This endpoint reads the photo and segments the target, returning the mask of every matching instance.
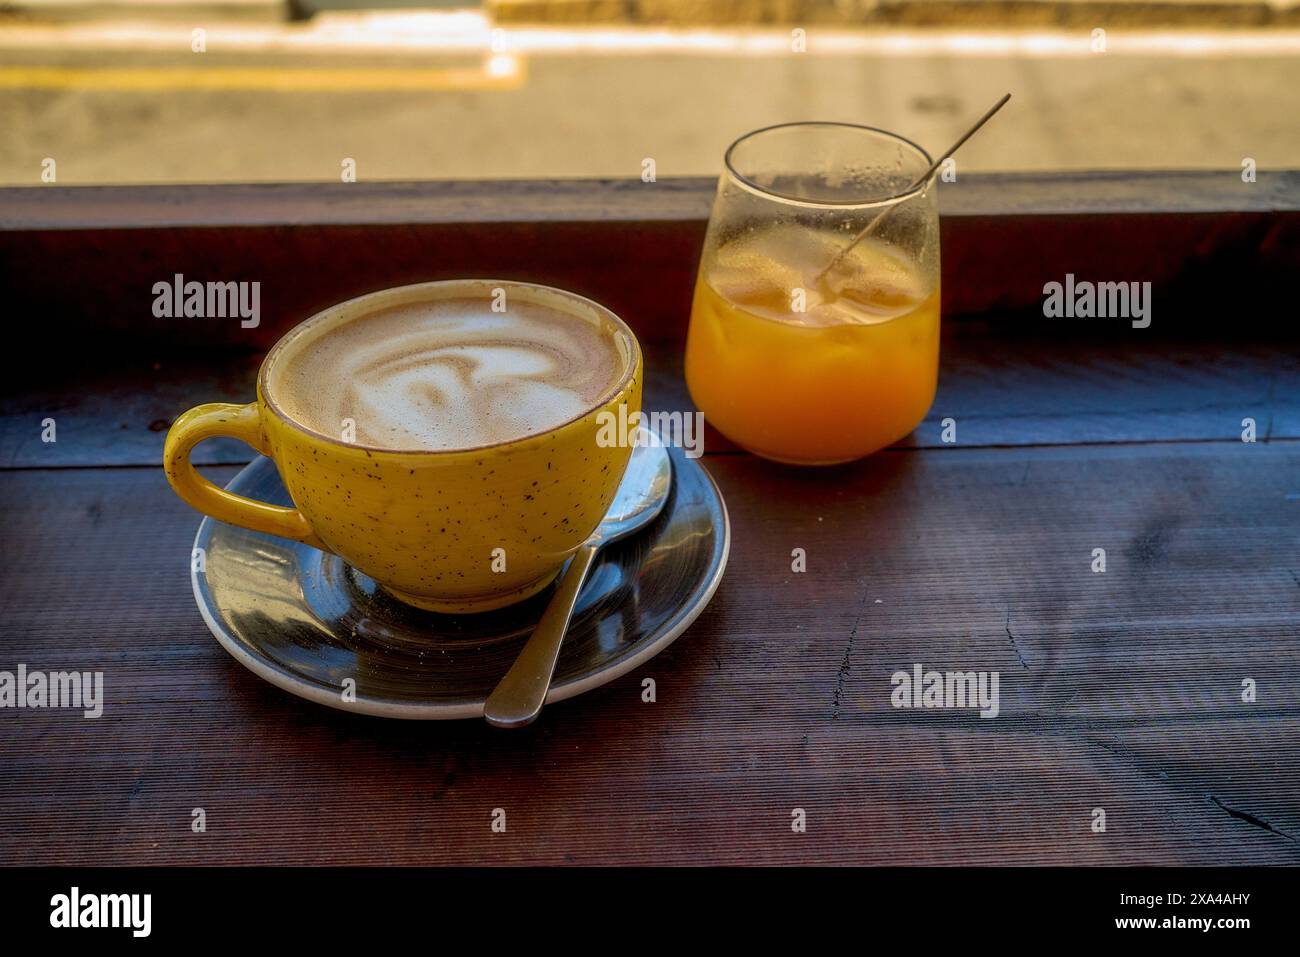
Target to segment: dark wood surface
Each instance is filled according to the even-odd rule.
[[[14,316],[58,315],[60,332],[103,354],[124,353],[135,359],[219,348],[263,352],[289,328],[328,305],[375,289],[431,279],[477,277],[546,282],[588,295],[624,316],[645,339],[675,342],[683,338],[713,186],[710,182],[665,180],[654,184],[611,182],[432,184],[371,183],[203,187],[68,187],[0,189],[0,285]],[[1032,337],[1048,334],[1041,320],[1043,285],[1073,272],[1079,279],[1151,281],[1156,299],[1153,323],[1162,333],[1220,331],[1225,315],[1249,313],[1257,325],[1274,320],[1265,292],[1300,273],[1300,172],[1262,172],[1257,183],[1244,184],[1236,174],[1171,172],[1140,174],[971,174],[941,186],[943,305],[947,319],[1018,326]],[[260,282],[261,322],[248,330],[236,321],[154,318],[152,287],[179,274],[188,280]]]
[[[899,446],[850,467],[801,471],[760,462],[710,433],[705,464],[726,496],[734,531],[730,568],[711,606],[665,654],[612,684],[549,709],[532,729],[507,733],[473,722],[414,724],[352,716],[303,702],[262,682],[230,659],[207,632],[190,595],[187,561],[198,517],[169,492],[157,462],[166,423],[196,401],[249,399],[257,349],[196,351],[194,334],[136,339],[128,315],[106,317],[129,341],[86,362],[65,342],[57,359],[16,368],[0,416],[0,603],[6,622],[1,668],[104,670],[107,702],[98,721],[61,711],[0,710],[0,863],[272,863],[1300,863],[1300,337],[1281,310],[1223,315],[1210,297],[1149,330],[1055,329],[1012,307],[948,316],[940,397],[925,424]],[[1274,213],[1122,211],[1093,222],[1054,220],[1063,263],[1086,236],[1216,236],[1219,261],[1243,261],[1271,242],[1273,264],[1294,256],[1295,204]],[[667,312],[691,281],[693,246],[669,219],[633,226],[656,283],[652,308],[628,316],[647,345],[651,406],[690,408],[680,371],[682,317]],[[889,675],[919,662],[936,670],[998,670],[1002,714],[891,708]],[[985,232],[1027,245],[1043,223],[991,212],[946,226],[960,249],[977,250]],[[104,248],[124,264],[132,251],[177,249],[166,228],[139,227]],[[234,442],[206,449],[212,478],[226,481],[249,453]],[[959,256],[944,281],[995,293],[998,282]],[[103,262],[66,295],[93,309],[112,269]],[[49,286],[5,263],[6,290],[29,302]],[[13,251],[45,227],[32,222],[0,235],[0,249]],[[58,418],[60,442],[39,443],[39,420]],[[939,441],[939,419],[957,419],[958,443]],[[1260,442],[1240,442],[1242,418],[1257,419]],[[791,833],[790,811],[807,809],[808,833]],[[658,702],[641,703],[642,678],[656,678]],[[507,809],[508,833],[491,833],[493,808]],[[207,810],[208,833],[190,832],[193,808]],[[791,549],[807,550],[807,572],[791,572]],[[1089,570],[1096,547],[1107,549],[1107,572]],[[1244,678],[1258,683],[1258,701],[1240,701]],[[1104,835],[1089,828],[1096,807],[1108,816]],[[1172,269],[1170,285],[1207,282]],[[550,278],[562,284],[582,266],[570,263]],[[275,241],[252,231],[252,252]],[[1267,214],[1243,232],[1232,224]]]
[[[715,178],[666,178],[650,184],[636,180],[568,180],[318,183],[81,187],[0,187],[0,229],[135,229],[169,227],[264,227],[269,226],[560,223],[702,220],[708,216],[716,182]],[[1257,182],[1243,182],[1237,172],[1152,170],[963,174],[957,181],[940,184],[945,217],[1100,215],[1179,212],[1184,214],[1294,211],[1300,170],[1261,170]]]

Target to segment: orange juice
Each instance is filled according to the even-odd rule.
[[[850,237],[787,222],[741,234],[705,257],[697,282],[686,349],[686,378],[693,399],[708,420],[728,438],[755,454],[780,461],[803,464],[829,464],[852,460],[885,447],[910,433],[925,417],[936,391],[939,341],[939,293],[937,276],[930,280],[902,251],[869,238],[860,242],[819,285],[816,276],[848,242]]]

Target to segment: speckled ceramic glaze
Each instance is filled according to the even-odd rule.
[[[296,695],[330,707],[377,716],[424,720],[482,717],[485,700],[515,660],[552,595],[551,589],[504,609],[460,617],[425,611],[391,599],[369,578],[334,556],[298,542],[204,519],[193,545],[206,560],[192,565],[192,581],[198,607],[217,640],[239,662],[265,680]],[[602,685],[648,661],[680,636],[708,603],[723,576],[729,548],[729,524],[723,499],[702,465],[672,448],[674,483],[663,512],[646,530],[601,550],[580,593],[547,697],[548,705]],[[233,479],[229,491],[277,504],[288,504],[288,495],[272,462],[260,456]]]
[[[448,613],[490,610],[525,599],[546,587],[576,548],[591,534],[611,503],[630,454],[630,446],[597,442],[603,411],[621,417],[641,409],[642,357],[634,336],[622,321],[598,304],[558,289],[505,281],[467,280],[400,287],[364,296],[327,309],[291,331],[270,351],[259,373],[257,402],[244,406],[211,403],[182,414],[169,433],[163,458],[169,480],[179,496],[198,510],[220,521],[291,539],[333,553],[410,604]],[[547,432],[466,451],[394,451],[348,443],[311,430],[282,413],[268,384],[277,360],[299,335],[392,306],[441,298],[481,297],[487,302],[494,288],[505,288],[509,300],[534,302],[610,324],[627,368],[615,387],[590,411]],[[196,473],[188,453],[202,439],[220,435],[238,437],[274,461],[295,507],[274,506],[215,487]]]

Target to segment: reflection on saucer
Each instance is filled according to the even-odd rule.
[[[194,545],[206,551],[204,567],[192,573],[198,608],[223,647],[250,670],[285,690],[325,705],[361,713],[416,719],[481,717],[484,700],[513,661],[550,598],[551,589],[511,607],[475,615],[442,615],[405,605],[337,557],[305,545],[204,519]],[[604,548],[585,583],[558,662],[548,704],[604,684],[649,659],[673,641],[706,606],[721,579],[726,563],[730,531],[722,496],[700,464],[673,449],[674,489],[663,514],[644,533]],[[278,504],[291,504],[272,462],[258,457],[228,485],[234,493]]]

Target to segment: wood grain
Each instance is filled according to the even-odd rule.
[[[897,448],[941,448],[944,419],[953,418],[962,447],[1135,442],[1206,441],[1239,442],[1244,418],[1254,419],[1260,441],[1300,439],[1300,343],[1281,335],[1273,341],[1200,341],[1144,336],[1033,340],[1013,331],[973,323],[948,325],[944,331],[939,394],[925,422]],[[121,358],[94,370],[62,365],[36,375],[19,370],[11,381],[12,394],[0,398],[0,466],[28,468],[106,465],[160,465],[165,431],[181,412],[203,402],[251,402],[260,353],[235,353],[209,359],[169,355],[161,350]],[[646,409],[691,412],[695,409],[683,379],[681,342],[646,341]],[[197,447],[194,460],[201,464],[247,463],[251,450],[234,440],[214,440]],[[735,452],[736,446],[707,426],[704,445],[708,452]],[[42,421],[56,419],[58,442],[42,441]]]
[[[692,409],[681,373],[682,342],[712,183],[396,184],[0,190],[0,283],[13,316],[0,409],[0,606],[6,614],[0,669],[104,670],[108,702],[97,721],[62,711],[0,709],[0,862],[20,864],[296,863],[873,864],[1300,864],[1300,374],[1297,333],[1285,300],[1300,264],[1300,173],[1265,174],[1251,186],[1232,172],[967,177],[943,190],[943,374],[931,417],[905,442],[864,462],[829,470],[794,470],[755,460],[709,432],[705,461],[727,499],[734,535],[729,570],[711,606],[666,653],[614,683],[553,708],[526,732],[502,732],[479,723],[411,724],[358,717],[310,705],[261,682],[222,652],[196,612],[187,572],[197,516],[171,494],[157,465],[163,432],[180,411],[202,401],[249,401],[260,353],[310,312],[364,291],[424,279],[490,274],[562,285],[604,301],[631,322],[646,349],[650,408]],[[1052,322],[1041,315],[1042,285],[1071,271],[1082,278],[1153,282],[1153,328]],[[151,284],[179,272],[194,278],[264,282],[260,326],[153,318]],[[928,670],[998,671],[1001,713],[892,707],[890,675],[919,663]],[[198,457],[221,482],[250,454],[237,443],[208,443]],[[791,809],[808,811],[808,833],[791,833]],[[59,442],[39,441],[44,417],[57,419]],[[658,702],[641,703],[642,678],[656,678]],[[1256,419],[1259,442],[1239,441],[1244,417]],[[193,808],[207,810],[208,833],[190,832]],[[488,828],[496,807],[508,811],[507,834]],[[956,444],[939,440],[942,418],[956,420]],[[807,572],[791,571],[792,549],[806,549]],[[1106,810],[1106,833],[1091,831],[1094,808]],[[1106,549],[1106,572],[1091,571],[1095,548]]]
[[[45,322],[19,324],[14,334],[41,347],[29,350],[37,363],[65,364],[74,350],[167,352],[265,351],[288,329],[324,307],[379,288],[435,279],[476,277],[527,280],[561,286],[596,299],[622,315],[645,341],[678,341],[685,332],[712,187],[696,180],[655,183],[300,184],[296,186],[92,187],[0,190],[0,258],[0,285],[15,316],[58,317],[62,338],[51,344]],[[1300,271],[1300,173],[1261,174],[1260,183],[1244,184],[1233,174],[1170,174],[965,177],[942,188],[942,298],[945,317],[1013,325],[1030,336],[1056,335],[1042,315],[1043,285],[1072,273],[1083,280],[1152,282],[1153,329],[1189,334],[1235,328],[1224,317],[1251,315],[1254,335],[1294,330],[1286,311],[1277,309],[1271,291]],[[243,328],[238,319],[155,318],[153,284],[186,280],[260,283],[261,313],[257,327]]]
[[[627,222],[707,219],[717,180],[707,177],[667,177],[655,182],[605,179],[320,183],[0,188],[0,230],[187,228],[217,226],[251,227],[321,225]],[[1239,171],[1140,171],[965,173],[955,182],[938,184],[944,217],[1090,214],[1280,212],[1300,209],[1300,170],[1260,171],[1256,183],[1243,183]]]
[[[798,472],[727,454],[706,459],[727,499],[735,531],[730,571],[712,605],[682,639],[649,665],[602,689],[556,707],[527,732],[505,733],[474,723],[412,725],[350,716],[302,703],[245,673],[209,637],[190,596],[186,564],[197,516],[173,499],[156,469],[23,470],[0,473],[0,523],[9,559],[0,571],[0,599],[7,612],[6,661],[42,669],[104,669],[109,703],[97,722],[61,712],[1,711],[0,856],[13,863],[1263,863],[1300,862],[1297,666],[1300,662],[1300,547],[1295,536],[1300,448],[1239,444],[894,451],[840,470]],[[918,661],[928,668],[1000,671],[1002,715],[891,708],[889,675]],[[509,833],[492,836],[488,819],[494,807],[507,808]],[[790,833],[791,808],[809,811],[809,834]],[[209,833],[189,833],[191,808],[207,809]],[[640,703],[640,679],[658,680],[658,704]],[[1107,573],[1090,572],[1091,548],[1107,548]],[[807,549],[808,572],[790,572],[791,548]],[[1092,808],[1107,809],[1107,833],[1089,831]],[[1258,702],[1240,703],[1241,679],[1258,682]]]

